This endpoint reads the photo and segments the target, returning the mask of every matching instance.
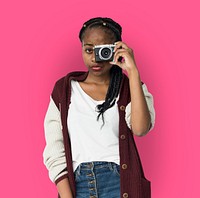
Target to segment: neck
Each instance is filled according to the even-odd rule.
[[[86,77],[86,82],[91,83],[102,85],[109,84],[110,80],[110,73],[109,73],[106,75],[99,76],[95,75],[94,75],[89,72],[87,78]]]

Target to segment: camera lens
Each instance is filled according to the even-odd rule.
[[[104,48],[101,53],[103,54],[101,55],[105,58],[108,58],[109,57],[111,52],[109,48]]]
[[[99,51],[101,59],[106,60],[111,59],[109,58],[113,55],[112,54],[111,48],[105,47],[103,49],[102,47],[100,51]]]

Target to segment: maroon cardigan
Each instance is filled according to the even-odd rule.
[[[121,84],[120,93],[120,97],[117,103],[119,112],[119,143],[120,165],[120,186],[121,198],[151,198],[151,191],[150,182],[145,178],[142,166],[133,135],[131,131],[127,126],[125,119],[125,108],[130,101],[129,78],[123,73],[123,79]],[[56,105],[61,113],[61,118],[63,129],[63,136],[65,149],[65,153],[67,165],[67,169],[68,173],[62,176],[56,180],[56,184],[64,178],[68,178],[72,192],[74,198],[76,197],[75,181],[74,176],[72,161],[71,145],[69,136],[68,132],[67,121],[68,110],[70,102],[71,96],[71,80],[84,81],[89,73],[87,72],[72,72],[57,81],[52,92],[52,97]]]

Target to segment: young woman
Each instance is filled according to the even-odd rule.
[[[56,184],[60,198],[121,198],[147,198],[151,197],[150,182],[145,178],[137,149],[134,140],[134,135],[143,136],[153,129],[155,120],[155,113],[153,103],[153,96],[149,93],[145,84],[141,82],[139,71],[136,65],[134,58],[133,50],[126,44],[122,41],[121,36],[122,30],[121,26],[110,18],[106,18],[96,17],[85,22],[79,33],[79,37],[82,43],[82,54],[84,62],[87,68],[87,72],[72,72],[57,81],[52,92],[48,109],[44,120],[46,142],[46,146],[43,154],[44,158],[44,162],[49,172],[50,179]],[[114,55],[113,60],[96,61],[99,54],[99,50],[95,51],[96,47],[100,50],[106,44],[114,44]],[[123,74],[122,70],[126,71],[127,75]],[[107,52],[103,55],[107,56]]]

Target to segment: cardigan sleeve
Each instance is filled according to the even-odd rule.
[[[67,167],[64,148],[63,140],[62,127],[60,113],[52,98],[53,97],[50,97],[50,101],[44,120],[44,127],[45,135],[46,145],[43,152],[43,161],[49,173],[49,177],[53,183],[54,182],[56,184],[61,180],[65,178],[67,178]]]
[[[155,116],[154,101],[152,94],[148,91],[146,84],[143,84],[142,87],[144,94],[147,104],[150,114],[151,120],[151,125],[149,131],[150,131],[154,128],[155,122]],[[127,124],[130,129],[131,127],[131,102],[126,106],[125,113],[125,119]]]

